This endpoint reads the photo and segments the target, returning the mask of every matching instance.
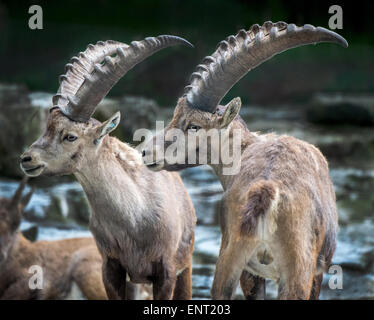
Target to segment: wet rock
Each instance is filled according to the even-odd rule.
[[[338,242],[337,249],[333,258],[333,265],[340,265],[344,270],[348,270],[354,272],[360,272],[363,274],[373,272],[374,258],[374,225],[369,218],[360,223],[351,223],[348,225],[340,228],[338,235]]]
[[[141,128],[150,129],[154,128],[156,119],[160,121],[159,112],[160,114],[160,109],[156,101],[141,97],[125,96],[118,99],[105,99],[101,102],[97,111],[94,116],[96,118],[101,121],[105,121],[117,111],[121,111],[121,121],[119,127],[120,128],[113,133],[121,140],[133,143],[133,135],[136,130]]]
[[[354,104],[344,103],[341,103],[333,105],[317,105],[315,104],[307,110],[307,118],[310,122],[318,124],[327,125],[347,125],[366,126],[370,126],[374,124],[374,120],[371,114],[367,109],[362,106]]]
[[[214,263],[215,265],[219,252],[221,238],[221,234],[220,230],[218,226],[210,226],[198,225],[195,230],[194,258],[195,263],[202,263],[200,264],[209,263]]]
[[[334,171],[333,174],[333,180],[336,186],[337,184],[336,192],[339,205],[339,209],[340,225],[344,225],[355,222],[360,222],[371,218],[373,214],[374,195],[372,191],[374,187],[374,179],[372,174],[357,170],[346,175],[344,180],[339,183],[335,181]],[[347,169],[346,172],[350,172]]]
[[[66,192],[55,192],[51,198],[51,202],[49,206],[46,210],[45,220],[50,222],[52,221],[57,224],[72,225],[78,224],[79,225],[87,226],[89,221],[89,210],[88,203],[83,192],[84,191],[71,190],[63,190]]]
[[[220,207],[220,201],[222,197],[222,187],[216,176],[211,168],[207,166],[199,166],[201,167],[190,168],[187,170],[181,172],[181,176],[190,195],[193,200],[198,220],[198,224],[207,225],[218,225],[218,221],[217,212]]]
[[[40,135],[44,128],[41,124],[45,123],[46,115],[46,110],[40,107],[32,105],[32,101],[27,88],[21,85],[14,85],[0,84],[0,156],[0,174],[4,176],[13,177],[21,177],[22,173],[19,167],[19,157],[23,152],[25,147],[29,145]]]
[[[81,225],[88,225],[90,217],[89,207],[87,198],[86,197],[83,192],[84,191],[71,190],[67,192],[68,210],[69,210],[68,217],[76,222]]]
[[[328,299],[357,300],[368,299],[372,300],[374,297],[374,276],[371,274],[363,274],[352,271],[346,270],[343,267],[343,277],[342,288],[340,289],[333,286],[329,285],[330,281],[334,284],[334,280],[330,274],[326,274],[323,281],[322,290],[320,298],[323,299]]]
[[[364,99],[359,96],[354,96],[348,97],[344,95],[334,94],[330,95],[316,95],[313,100],[307,111],[307,120],[313,123],[323,125],[340,125],[363,126],[372,126],[374,123],[374,98],[370,99]]]
[[[81,238],[92,237],[92,234],[85,228],[76,228],[64,229],[52,227],[40,227],[38,236],[37,240],[55,240],[73,238]]]
[[[50,226],[62,228],[66,228],[87,227],[89,221],[90,213],[87,199],[80,185],[76,182],[69,182],[53,186],[49,186],[45,188],[38,188],[34,194],[24,215],[27,220],[30,221],[39,223],[45,226]]]
[[[295,118],[286,115],[292,113],[295,117],[295,112],[290,108],[283,107],[284,112],[277,112],[278,107],[271,107],[263,108],[262,113],[252,106],[248,106],[247,114],[244,113],[244,118],[248,125],[248,128],[252,131],[259,131],[262,133],[267,133],[286,134],[311,143],[318,147],[327,158],[329,162],[333,161],[335,166],[338,165],[348,167],[371,168],[374,160],[374,132],[370,126],[362,127],[363,126],[339,125],[315,125],[308,122],[305,115],[304,109],[300,106],[302,113],[298,112]],[[371,112],[372,108],[368,105],[361,104],[363,107]],[[250,118],[249,114],[253,115]],[[274,114],[278,116],[271,116]],[[374,109],[372,114],[374,115]]]

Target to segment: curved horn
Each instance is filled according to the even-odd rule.
[[[140,41],[134,41],[129,45],[114,41],[99,42],[95,45],[90,44],[85,51],[80,53],[78,56],[71,59],[71,63],[67,64],[65,68],[66,74],[60,76],[60,86],[57,93],[53,98],[53,108],[59,108],[63,114],[75,121],[84,122],[88,121],[94,112],[96,107],[118,81],[131,69],[137,64],[154,53],[164,48],[178,44],[182,44],[194,47],[186,40],[179,37],[167,35],[161,35],[157,37],[150,37]]]
[[[273,23],[269,21],[264,23],[261,27],[256,24],[251,27],[249,31],[240,30],[236,36],[229,36],[226,40],[221,42],[212,56],[204,58],[203,63],[198,66],[196,72],[192,73],[190,85],[185,88],[185,95],[190,106],[208,112],[214,112],[221,101],[232,86],[251,70],[273,56],[288,49],[304,45],[322,42],[330,42],[339,44],[346,48],[348,45],[347,41],[342,37],[334,32],[321,27],[315,27],[311,25],[306,25],[300,27],[282,22]]]
[[[24,176],[15,193],[13,196],[9,205],[11,208],[15,207],[21,202],[22,194],[28,180],[28,177],[26,176]]]

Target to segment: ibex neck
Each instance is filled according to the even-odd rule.
[[[141,161],[141,156],[136,150],[114,138],[109,137],[102,142],[103,144],[96,154],[85,160],[79,171],[75,172],[76,177],[82,186],[90,203],[93,213],[102,214],[111,212],[115,214],[119,212],[126,212],[130,214],[133,210],[129,210],[134,206],[144,206],[144,200],[136,182],[144,165]]]
[[[226,150],[222,149],[221,152],[233,152],[233,147],[235,144],[232,140],[238,138],[238,133],[240,133],[240,150],[238,151],[239,157],[233,157],[233,162],[228,164],[222,161],[222,154],[219,164],[210,164],[211,168],[212,167],[221,183],[224,190],[229,189],[235,179],[236,175],[240,173],[241,169],[241,157],[245,149],[250,145],[258,140],[257,134],[250,132],[247,127],[244,121],[239,117],[233,121],[228,128],[230,133],[229,137],[230,141],[227,145],[230,145],[230,150]]]

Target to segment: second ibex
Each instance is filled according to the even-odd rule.
[[[191,84],[187,86],[185,95],[179,99],[173,118],[166,129],[147,146],[143,153],[145,161],[151,170],[179,170],[196,164],[188,162],[187,156],[198,152],[199,144],[190,142],[188,137],[192,130],[199,137],[201,132],[218,128],[222,139],[228,139],[232,146],[235,130],[241,133],[241,165],[237,174],[225,174],[226,165],[221,159],[215,164],[207,157],[208,162],[214,169],[224,188],[223,204],[220,221],[223,236],[211,295],[215,299],[230,299],[239,281],[247,299],[255,298],[260,288],[264,287],[265,278],[274,279],[279,285],[279,299],[299,299],[318,298],[322,279],[322,273],[330,263],[336,246],[337,216],[335,195],[326,160],[318,149],[307,143],[289,136],[272,134],[262,135],[250,132],[239,115],[241,104],[240,98],[235,98],[225,106],[219,104],[232,86],[250,70],[277,54],[291,48],[312,43],[327,42],[337,43],[346,47],[347,43],[341,36],[324,28],[307,25],[299,28],[293,24],[265,22],[263,26],[255,25],[248,31],[243,30],[221,42],[212,56],[206,57],[191,77]],[[172,144],[175,129],[182,131],[185,137],[178,147],[185,150],[186,159],[181,162],[169,162],[160,150],[165,150]],[[209,143],[206,149],[209,157],[212,153],[222,155],[221,145]]]
[[[192,203],[178,174],[174,173],[152,173],[145,166],[138,151],[108,135],[119,123],[121,114],[117,113],[104,123],[91,118],[98,104],[121,77],[138,63],[159,50],[175,44],[189,44],[186,40],[172,36],[159,36],[132,43],[128,45],[114,41],[100,42],[95,45],[89,45],[86,51],[73,58],[66,68],[66,74],[62,76],[58,93],[54,98],[45,133],[21,156],[21,167],[28,176],[74,174],[82,186],[88,198],[92,212],[90,220],[90,227],[103,258],[103,280],[109,298],[126,298],[126,274],[135,283],[152,283],[154,299],[191,299],[191,288],[192,256],[196,218]],[[172,189],[174,196],[169,196]]]

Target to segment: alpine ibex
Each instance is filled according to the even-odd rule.
[[[330,264],[335,249],[338,223],[335,195],[326,160],[317,148],[307,143],[286,135],[267,134],[263,135],[250,132],[238,114],[242,103],[239,98],[235,98],[225,106],[218,105],[231,87],[250,70],[282,51],[303,45],[322,42],[331,42],[347,47],[345,39],[333,32],[323,28],[309,25],[298,27],[293,24],[265,22],[262,26],[254,25],[247,31],[243,30],[221,42],[212,56],[206,57],[191,77],[191,84],[187,86],[175,109],[173,118],[166,128],[148,144],[143,152],[144,162],[154,171],[165,169],[170,171],[196,165],[187,162],[187,155],[198,152],[198,144],[189,143],[188,133],[195,132],[198,138],[200,131],[225,128],[230,134],[223,136],[223,130],[219,130],[222,139],[227,139],[232,146],[235,129],[241,134],[239,173],[230,175],[224,175],[224,169],[231,165],[224,164],[221,159],[215,164],[209,163],[216,173],[224,188],[223,203],[220,218],[222,237],[220,253],[216,267],[212,293],[213,299],[230,299],[239,282],[247,299],[255,298],[259,290],[264,287],[265,278],[273,279],[279,284],[278,297],[282,299],[301,299],[318,298],[324,269]],[[186,159],[172,164],[163,154],[159,155],[159,150],[165,151],[172,142],[178,146],[178,139],[173,141],[175,129],[181,130],[185,137],[183,145],[179,145],[185,151]],[[207,146],[208,160],[212,151],[220,155],[219,145],[214,145],[208,140]]]
[[[90,227],[103,258],[103,278],[108,297],[112,299],[126,298],[126,275],[135,283],[153,283],[153,299],[190,299],[192,294],[191,265],[196,218],[193,205],[178,174],[165,172],[153,173],[146,168],[138,151],[107,134],[116,128],[120,120],[119,111],[102,124],[91,117],[97,106],[119,79],[138,63],[159,50],[177,44],[190,44],[182,38],[164,35],[150,38],[128,45],[113,41],[99,42],[95,45],[89,45],[86,51],[73,58],[66,67],[67,73],[61,77],[60,88],[54,98],[45,133],[21,156],[21,167],[28,176],[74,174],[84,189],[92,210],[90,221]]]
[[[79,238],[56,241],[39,241],[32,243],[23,236],[19,229],[23,211],[31,197],[32,191],[22,198],[22,193],[27,179],[24,179],[11,199],[1,198],[0,203],[0,299],[62,299],[67,297],[74,282],[87,299],[107,299],[101,273],[102,259],[92,238]],[[42,269],[41,287],[34,288],[29,285],[32,275],[29,271],[32,266],[38,266]]]

